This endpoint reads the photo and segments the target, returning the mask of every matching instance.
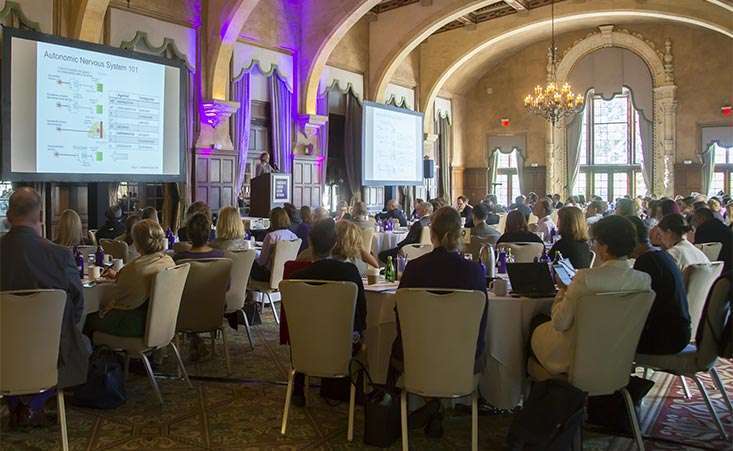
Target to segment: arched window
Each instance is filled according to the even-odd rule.
[[[717,143],[713,143],[714,159],[714,170],[708,194],[712,196],[722,192],[730,194],[733,192],[733,147],[723,147]]]
[[[521,194],[517,158],[518,149],[514,148],[511,153],[505,153],[497,152],[497,167],[494,193],[497,197],[499,203],[503,205],[510,205],[514,203],[514,199]]]
[[[639,113],[634,107],[630,93],[625,87],[622,92],[607,100],[599,95],[591,94],[584,112],[580,144],[580,168],[572,191],[574,195],[582,194],[588,197],[596,195],[609,202],[624,196],[645,195],[647,191],[642,174],[643,157],[641,135],[639,125]]]

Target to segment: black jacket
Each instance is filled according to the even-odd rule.
[[[574,268],[589,268],[591,263],[592,255],[587,241],[576,241],[568,239],[561,239],[549,250],[549,256],[554,259],[557,253],[560,252],[564,258],[569,259]]]
[[[422,232],[423,227],[430,225],[430,217],[426,216],[413,223],[408,232],[407,236],[401,241],[397,245],[397,249],[402,249],[405,245],[412,244],[416,244],[420,243]]]
[[[696,230],[694,236],[694,244],[711,243],[718,242],[722,243],[722,248],[718,260],[724,262],[724,272],[730,270],[733,257],[733,249],[732,245],[733,235],[733,231],[720,221],[716,219],[711,219],[700,225]]]
[[[121,219],[112,221],[108,220],[97,230],[96,235],[96,239],[115,239],[121,235],[125,233],[125,228],[124,224]]]
[[[407,220],[403,211],[399,209],[388,211],[383,211],[379,213],[375,216],[375,220],[382,221],[386,219],[397,219],[401,227],[407,226]]]

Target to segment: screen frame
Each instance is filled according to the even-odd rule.
[[[389,110],[401,113],[408,114],[419,117],[421,124],[420,128],[423,134],[422,139],[423,143],[425,134],[424,129],[425,122],[425,117],[424,113],[392,105],[379,103],[366,100],[362,102],[362,118],[361,123],[362,133],[361,172],[361,180],[362,186],[374,187],[385,186],[419,186],[423,184],[425,179],[423,170],[424,148],[420,160],[419,171],[422,175],[422,180],[418,181],[413,181],[373,180],[367,181],[365,177],[366,173],[366,160],[364,157],[366,150],[366,142],[367,138],[366,133],[366,107],[368,106],[380,109]]]
[[[187,179],[185,154],[186,150],[186,77],[188,69],[183,61],[170,59],[162,57],[94,43],[69,39],[34,31],[3,26],[2,37],[3,41],[2,56],[2,86],[0,90],[1,103],[0,112],[2,135],[0,167],[0,176],[2,180],[14,182],[114,182],[121,181],[151,183],[182,182]],[[12,38],[17,38],[53,44],[164,65],[179,69],[179,170],[177,175],[165,174],[90,174],[18,172],[11,170],[11,78]]]

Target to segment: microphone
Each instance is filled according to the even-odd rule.
[[[275,171],[274,172],[278,173],[280,172],[279,169],[275,163],[273,162],[274,163],[270,163],[271,168]]]

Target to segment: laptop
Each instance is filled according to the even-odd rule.
[[[511,294],[516,296],[537,298],[540,297],[554,297],[557,291],[554,282],[548,263],[508,263],[507,268],[512,290]]]

